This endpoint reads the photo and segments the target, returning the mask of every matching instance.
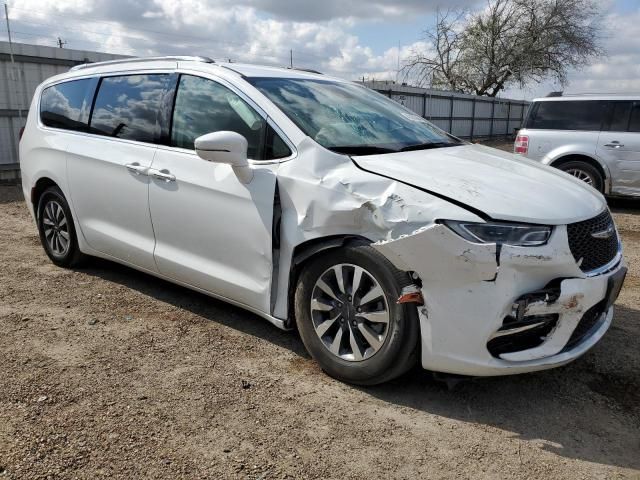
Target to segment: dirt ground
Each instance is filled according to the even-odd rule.
[[[282,332],[255,315],[116,264],[97,260],[81,271],[63,270],[50,264],[39,244],[36,230],[16,189],[0,188],[0,479],[184,478],[189,479],[370,478],[520,478],[543,479],[640,478],[640,202],[615,202],[614,213],[624,240],[630,272],[610,331],[593,350],[567,367],[541,373],[464,381],[451,390],[418,368],[390,384],[372,388],[355,388],[330,379],[311,361],[295,333]]]

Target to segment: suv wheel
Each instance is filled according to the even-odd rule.
[[[594,188],[603,194],[604,188],[604,180],[598,170],[590,164],[582,161],[569,161],[558,166],[557,168],[581,180]]]
[[[57,187],[49,187],[44,191],[39,200],[37,210],[37,222],[40,239],[45,251],[53,263],[62,267],[72,267],[77,266],[86,258],[79,249],[74,224],[68,204],[61,190]]]
[[[404,373],[415,364],[419,330],[415,304],[396,304],[403,287],[411,283],[409,276],[395,268],[386,258],[369,246],[358,246],[333,250],[311,261],[302,272],[295,294],[295,309],[297,325],[304,344],[311,355],[329,375],[346,382],[364,385],[373,385],[387,381]]]

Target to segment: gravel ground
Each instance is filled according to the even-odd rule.
[[[295,333],[284,333],[252,314],[116,264],[98,260],[78,271],[58,269],[46,259],[24,203],[16,198],[17,189],[1,188],[0,202],[0,478],[19,479],[172,478],[336,478],[535,478],[640,478],[640,203],[617,202],[614,207],[631,269],[609,333],[592,351],[567,367],[539,373],[509,377],[466,380],[451,389],[419,369],[385,386],[358,389],[327,378],[309,358]]]

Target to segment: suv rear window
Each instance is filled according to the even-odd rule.
[[[602,101],[543,101],[537,103],[532,110],[527,122],[527,128],[536,129],[571,130],[599,131],[606,112],[608,102]]]
[[[160,115],[163,99],[173,77],[169,74],[151,74],[149,75],[135,75],[104,77],[101,82],[96,98],[90,125],[91,132],[108,136],[151,143],[158,142],[161,136]]]
[[[40,117],[43,124],[50,127],[80,131],[87,131],[91,105],[97,79],[81,79],[54,85],[43,90],[40,102]]]

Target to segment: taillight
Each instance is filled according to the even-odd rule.
[[[518,135],[516,138],[514,145],[514,153],[526,155],[528,152],[528,148],[529,140],[528,136],[522,135]]]
[[[19,129],[19,141],[21,140],[25,129],[25,127],[24,126]]]

